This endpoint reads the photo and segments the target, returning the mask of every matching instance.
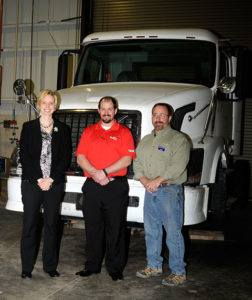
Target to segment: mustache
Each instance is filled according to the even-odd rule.
[[[165,123],[158,121],[157,121],[153,124],[157,125],[161,124],[160,125]]]

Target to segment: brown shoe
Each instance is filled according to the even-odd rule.
[[[140,278],[145,278],[143,279],[147,278],[161,276],[162,274],[162,269],[153,269],[149,267],[147,267],[144,269],[136,272],[136,276]]]
[[[168,286],[177,286],[185,282],[186,280],[186,275],[184,274],[185,275],[170,274],[167,278],[162,280],[162,284]]]

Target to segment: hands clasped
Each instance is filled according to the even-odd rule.
[[[144,186],[149,193],[152,193],[157,191],[162,181],[162,178],[160,177],[154,178],[156,179],[149,179],[145,177],[141,180],[141,181]]]
[[[150,193],[156,192],[158,188],[159,184],[156,183],[155,180],[149,180],[148,183],[145,184],[145,187],[148,191]]]
[[[41,178],[37,180],[38,185],[42,191],[48,191],[50,189],[53,182],[53,179],[49,177],[47,178]]]
[[[93,178],[93,180],[101,185],[105,185],[109,183],[110,182],[108,177],[105,174],[103,170],[97,170],[94,174],[92,178]]]

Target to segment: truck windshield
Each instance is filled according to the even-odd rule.
[[[142,82],[173,82],[178,83],[201,84],[210,87],[214,86],[216,63],[216,47],[214,43],[203,41],[175,40],[130,40],[125,41],[99,42],[89,44],[84,48],[75,78],[75,85],[114,82],[125,82],[129,81]]]

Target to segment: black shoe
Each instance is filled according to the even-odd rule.
[[[75,275],[77,275],[83,277],[87,277],[93,274],[97,274],[101,272],[100,271],[96,271],[94,272],[89,270],[83,269],[85,270],[82,270],[76,273]]]
[[[28,278],[32,278],[32,276],[31,272],[29,272],[23,271],[21,275],[21,278],[25,279]]]
[[[117,273],[111,273],[110,275],[113,281],[119,281],[123,280],[123,274],[119,272],[115,272]]]
[[[54,271],[45,272],[48,273],[50,277],[59,277],[60,275],[61,274],[56,271],[58,270],[52,270]]]

